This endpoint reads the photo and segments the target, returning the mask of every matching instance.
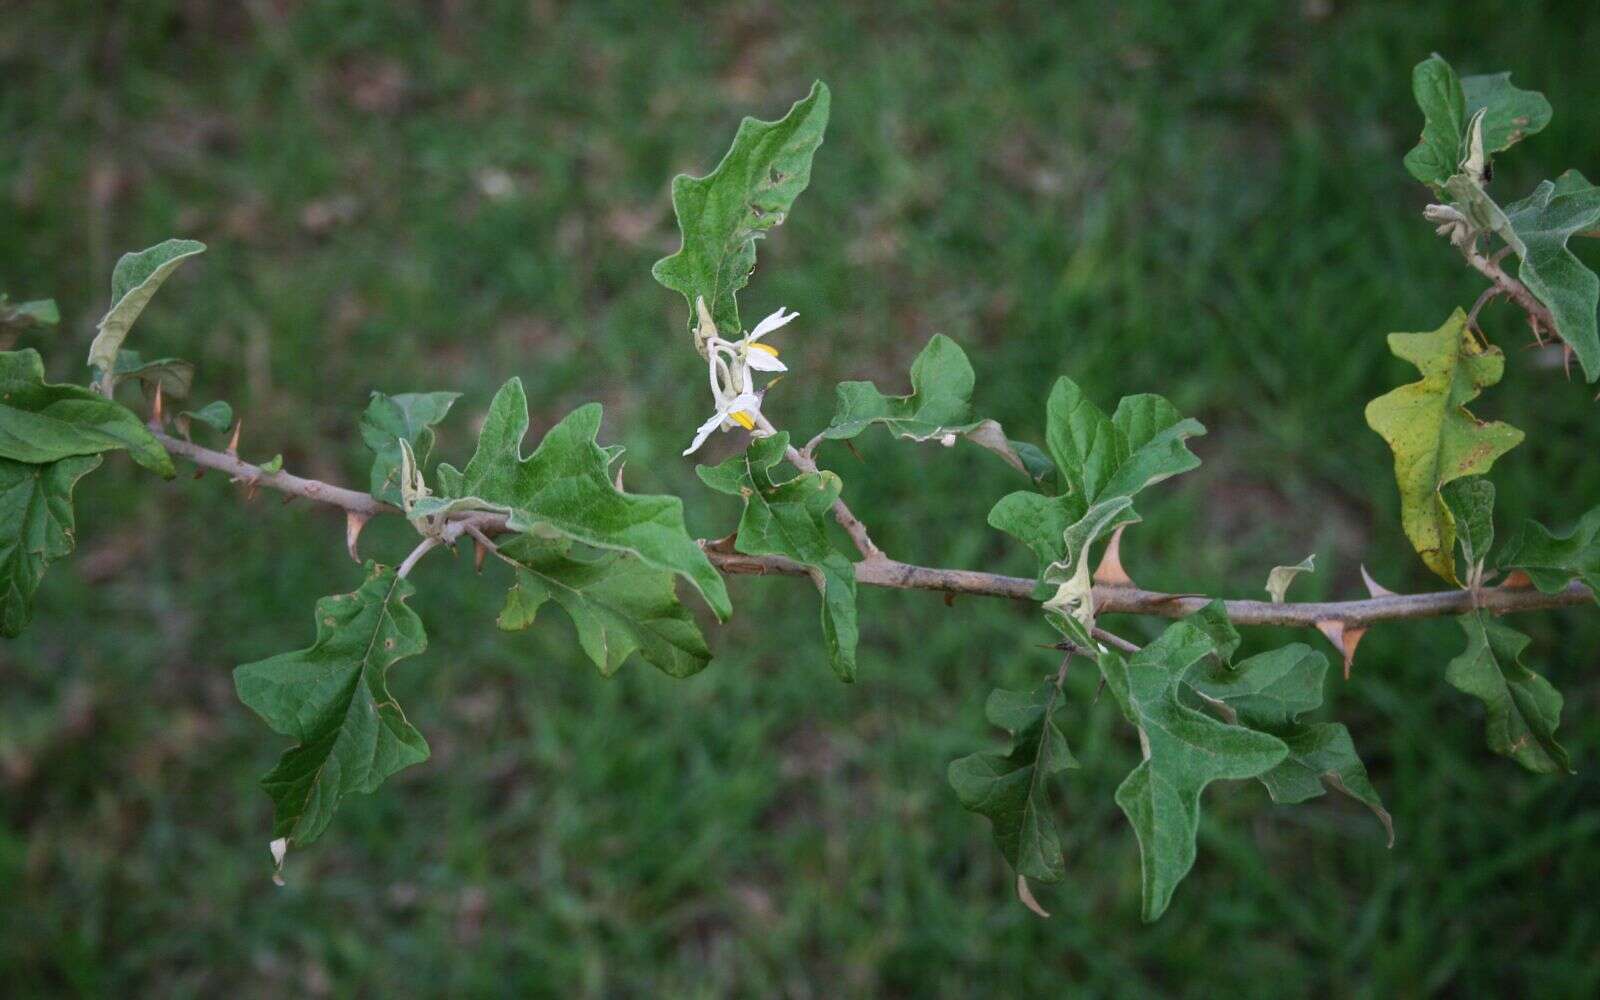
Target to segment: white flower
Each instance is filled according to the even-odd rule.
[[[699,449],[714,430],[740,427],[756,431],[762,397],[755,391],[753,372],[785,372],[788,368],[778,357],[777,349],[759,340],[786,325],[799,315],[781,307],[758,323],[755,328],[736,341],[725,340],[717,334],[704,303],[701,299],[697,304],[701,324],[696,333],[697,346],[702,346],[708,364],[708,380],[715,404],[715,414],[698,428],[693,442],[682,454],[689,455]]]

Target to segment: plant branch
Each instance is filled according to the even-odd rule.
[[[872,540],[865,525],[856,517],[841,497],[835,500],[832,509],[836,520],[851,538],[866,562],[876,562],[885,558],[883,553]],[[805,452],[790,445],[786,451],[786,459],[803,473],[815,474],[820,471],[809,450],[813,445],[808,445]],[[777,433],[776,429],[762,414],[756,413],[757,428],[769,434]]]
[[[1491,282],[1493,289],[1511,299],[1527,314],[1536,336],[1542,340],[1543,332],[1555,333],[1556,325],[1550,312],[1520,280],[1509,275],[1502,267],[1503,251],[1492,256],[1487,256],[1480,252],[1474,242],[1462,247],[1462,252],[1468,264]],[[1475,317],[1478,306],[1474,306]]]
[[[1588,588],[1577,581],[1551,595],[1529,588],[1489,587],[1477,591],[1451,590],[1412,594],[1393,594],[1348,601],[1275,603],[1253,600],[1226,601],[1228,618],[1236,625],[1310,627],[1324,621],[1337,621],[1349,626],[1363,626],[1382,621],[1429,618],[1466,613],[1477,608],[1498,614],[1585,604],[1595,600]],[[968,570],[926,567],[891,560],[881,554],[854,564],[858,584],[895,589],[1032,600],[1035,580]],[[282,472],[269,475],[231,455],[162,434],[156,435],[171,453],[202,467],[224,471],[241,480],[344,509],[358,515],[399,514],[399,509],[380,502],[367,494]],[[1178,619],[1202,609],[1210,597],[1165,593],[1124,586],[1095,587],[1095,605],[1101,614],[1130,614]],[[810,575],[806,566],[783,557],[741,555],[701,542],[709,561],[726,575]],[[466,534],[488,536],[507,531],[506,516],[483,511],[453,515],[444,532],[446,543]]]

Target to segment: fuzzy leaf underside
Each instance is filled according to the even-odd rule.
[[[1567,246],[1573,235],[1600,227],[1600,188],[1589,183],[1580,173],[1569,170],[1554,181],[1542,181],[1530,196],[1507,207],[1504,214],[1512,237],[1508,239],[1520,258],[1519,278],[1550,312],[1556,326],[1555,333],[1572,351],[1589,383],[1600,377],[1600,330],[1597,326],[1597,311],[1600,307],[1600,279]]]
[[[676,598],[672,573],[643,565],[636,557],[612,551],[588,557],[571,552],[569,544],[519,536],[501,546],[502,554],[520,564],[497,625],[507,631],[531,627],[542,605],[552,600],[564,610],[575,627],[582,648],[604,676],[612,676],[634,652],[669,676],[683,678],[699,672],[710,661],[711,654],[690,612]]]
[[[202,242],[184,239],[170,239],[144,250],[124,254],[113,269],[111,306],[100,322],[88,356],[88,365],[103,372],[115,372],[117,356],[132,326],[161,286],[182,263],[207,249]]]
[[[1496,459],[1522,441],[1523,432],[1504,423],[1479,421],[1465,405],[1501,379],[1505,361],[1498,348],[1482,346],[1467,327],[1465,312],[1458,308],[1438,331],[1420,333],[1396,333],[1389,336],[1390,351],[1417,366],[1423,377],[1369,402],[1365,412],[1367,425],[1385,439],[1394,454],[1395,475],[1400,494],[1403,530],[1425,564],[1450,584],[1460,586],[1455,565],[1455,520],[1439,489],[1456,479],[1486,473]]]
[[[126,449],[137,464],[170,479],[176,473],[170,457],[134,412],[82,386],[45,383],[42,358],[35,350],[0,353],[0,457],[41,466],[64,458]]]
[[[755,241],[783,222],[797,197],[809,184],[813,156],[822,142],[829,116],[830,92],[819,80],[806,97],[795,103],[784,118],[770,122],[745,117],[727,154],[711,173],[703,177],[677,176],[672,183],[672,200],[683,243],[678,252],[655,263],[652,272],[658,283],[683,294],[689,306],[689,324],[695,324],[695,299],[703,297],[719,330],[728,336],[742,330],[735,295],[747,284],[756,260]]]
[[[16,637],[31,620],[34,595],[50,562],[70,555],[76,544],[72,491],[78,481],[102,463],[99,455],[71,456],[39,466],[0,458],[0,636]]]
[[[1061,843],[1051,812],[1048,790],[1050,779],[1064,770],[1078,766],[1053,716],[1061,693],[1058,685],[1050,680],[1031,692],[992,691],[985,710],[990,723],[1013,734],[1012,747],[1007,753],[979,752],[956,760],[948,767],[948,778],[964,808],[991,819],[996,846],[1020,876],[1042,882],[1057,882],[1065,875]]]
[[[512,378],[497,392],[484,419],[476,451],[462,472],[441,463],[437,472],[443,496],[414,507],[413,516],[476,508],[509,511],[508,525],[513,531],[546,536],[555,535],[600,549],[630,552],[649,566],[681,575],[694,585],[719,619],[727,619],[732,610],[723,579],[685,529],[682,502],[676,496],[627,494],[616,488],[608,468],[616,453],[600,447],[596,440],[603,413],[598,403],[578,407],[549,430],[533,453],[523,458],[520,449],[529,426],[527,400],[520,378]]]
[[[296,741],[261,782],[276,805],[273,836],[300,847],[315,840],[327,828],[342,798],[353,793],[371,793],[389,775],[429,757],[427,742],[406,717],[387,688],[388,670],[400,659],[423,652],[427,643],[421,620],[404,603],[415,589],[392,570],[369,562],[367,580],[355,592],[322,598],[316,604],[316,640],[311,647],[239,666],[233,673],[239,698],[277,732]]]
[[[735,549],[748,555],[782,555],[813,568],[822,597],[822,627],[833,670],[844,681],[854,680],[857,638],[856,583],[853,564],[827,541],[825,523],[843,485],[833,472],[801,473],[783,482],[773,479],[773,469],[782,461],[789,444],[787,431],[752,440],[746,451],[715,466],[699,466],[696,473],[712,490],[744,498],[745,504],[735,539]]]

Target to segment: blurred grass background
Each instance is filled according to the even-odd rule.
[[[1208,425],[1201,470],[1162,488],[1123,550],[1144,586],[1256,596],[1270,565],[1318,554],[1299,599],[1355,595],[1362,561],[1394,589],[1434,587],[1400,535],[1389,454],[1360,416],[1366,400],[1415,374],[1385,352],[1385,332],[1432,329],[1481,287],[1418,216],[1426,197],[1398,162],[1418,131],[1408,70],[1433,49],[1467,73],[1507,69],[1555,103],[1551,128],[1497,163],[1496,189],[1511,198],[1569,166],[1600,171],[1600,21],[1585,4],[1291,2],[711,5],[64,0],[0,5],[0,286],[17,298],[58,297],[64,325],[40,344],[54,377],[77,379],[117,254],[179,234],[211,244],[156,300],[134,346],[199,362],[198,402],[226,397],[244,417],[244,454],[345,483],[364,482],[367,458],[354,428],[369,391],[464,390],[435,454],[464,457],[491,391],[510,374],[528,383],[537,431],[583,400],[607,405],[604,440],[627,445],[630,489],[684,494],[694,532],[724,534],[737,514],[677,457],[707,404],[677,297],[652,283],[649,264],[677,245],[666,191],[672,173],[711,169],[744,113],[775,118],[818,76],[834,87],[834,121],[793,219],[764,245],[743,314],[798,309],[782,345],[796,373],[768,398],[773,417],[807,436],[827,420],[834,381],[867,376],[894,387],[929,334],[953,335],[975,360],[980,411],[1037,441],[1050,380],[1069,372],[1109,408],[1122,393],[1159,390]],[[1374,629],[1349,684],[1330,679],[1326,715],[1347,721],[1399,828],[1393,851],[1360,807],[1331,799],[1278,809],[1252,783],[1215,786],[1206,799],[1199,864],[1160,924],[1138,923],[1138,849],[1111,795],[1139,751],[1086,670],[1074,673],[1062,722],[1084,766],[1058,788],[1069,879],[1039,891],[1049,922],[1022,909],[984,821],[961,811],[943,778],[949,759],[1002,741],[981,717],[991,687],[1028,685],[1054,668],[1050,634],[1025,606],[906,593],[864,592],[860,683],[832,681],[819,645],[814,596],[791,580],[733,580],[736,619],[711,633],[718,660],[686,683],[637,665],[601,681],[554,612],[530,635],[495,632],[503,573],[436,556],[415,574],[432,648],[395,669],[392,685],[435,757],[346,806],[324,841],[291,857],[286,889],[269,883],[269,802],[255,783],[284,746],[232,696],[232,666],[310,641],[312,601],[357,584],[334,513],[241,496],[217,476],[160,484],[116,460],[80,488],[80,552],[48,574],[31,631],[0,651],[0,981],[7,996],[714,995],[1572,995],[1600,991],[1598,621],[1591,609],[1523,617],[1532,660],[1568,697],[1562,735],[1582,769],[1567,779],[1532,777],[1485,750],[1479,707],[1441,681],[1462,640],[1449,621]],[[978,448],[924,449],[874,435],[824,454],[881,543],[905,560],[1029,573],[1028,556],[982,524],[1015,475]],[[1501,532],[1526,515],[1562,524],[1600,496],[1592,389],[1564,379],[1505,305],[1484,316],[1511,363],[1477,410],[1530,432],[1496,470]],[[363,549],[392,561],[408,548],[404,524],[373,524]],[[1159,623],[1111,623],[1142,641]],[[1292,638],[1254,631],[1247,649]]]

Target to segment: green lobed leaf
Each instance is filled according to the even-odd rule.
[[[392,569],[368,562],[366,580],[355,592],[322,598],[316,604],[316,639],[311,647],[239,666],[233,671],[238,697],[275,731],[296,741],[262,782],[276,807],[273,836],[298,847],[312,842],[325,830],[345,795],[373,792],[387,776],[429,757],[428,745],[419,731],[410,724],[387,687],[389,670],[397,660],[423,652],[427,644],[422,622],[404,602],[415,590]]]
[[[20,634],[31,619],[33,598],[50,561],[70,555],[76,544],[72,489],[82,477],[99,466],[101,459],[98,455],[68,457],[40,465],[0,459],[0,634],[10,638]]]
[[[1405,155],[1404,164],[1413,177],[1424,183],[1439,186],[1456,172],[1460,147],[1467,119],[1465,98],[1459,78],[1447,61],[1436,53],[1414,66],[1412,77],[1413,94],[1424,116],[1423,129],[1417,146]]]
[[[1493,512],[1496,491],[1493,483],[1484,476],[1468,476],[1445,484],[1440,490],[1440,496],[1454,521],[1457,529],[1457,541],[1465,563],[1470,567],[1482,565],[1487,566],[1486,561],[1494,541]]]
[[[1458,689],[1482,701],[1486,711],[1486,741],[1492,751],[1512,758],[1525,768],[1538,774],[1572,770],[1569,755],[1555,738],[1564,698],[1546,679],[1520,664],[1521,654],[1530,641],[1527,636],[1477,610],[1456,618],[1467,637],[1467,648],[1447,665],[1446,680]]]
[[[1389,334],[1390,351],[1417,366],[1423,379],[1395,389],[1369,403],[1365,411],[1366,423],[1388,443],[1393,453],[1405,533],[1426,565],[1450,584],[1460,586],[1455,566],[1455,520],[1439,489],[1455,479],[1487,472],[1494,461],[1521,441],[1524,433],[1504,423],[1479,421],[1464,407],[1485,388],[1500,382],[1505,362],[1499,348],[1482,346],[1467,326],[1465,313],[1459,307],[1436,332]]]
[[[376,499],[397,506],[401,505],[400,487],[401,441],[408,443],[419,466],[427,461],[435,440],[434,427],[445,419],[460,393],[452,392],[406,393],[391,396],[374,391],[360,422],[360,429],[364,442],[375,454],[370,476],[370,492]]]
[[[1536,521],[1526,521],[1508,543],[1499,561],[1503,567],[1524,570],[1538,589],[1546,593],[1555,593],[1565,588],[1573,578],[1582,580],[1600,600],[1600,507],[1594,507],[1564,534],[1555,534]]]
[[[1020,876],[1043,882],[1058,882],[1064,875],[1061,843],[1051,812],[1048,791],[1049,779],[1067,769],[1079,766],[1053,716],[1060,697],[1060,682],[1052,680],[1030,692],[992,691],[986,705],[986,716],[992,724],[1013,734],[1012,747],[1007,753],[979,752],[951,762],[947,776],[964,808],[991,819],[996,846]]]
[[[1345,726],[1337,723],[1301,723],[1300,716],[1321,706],[1327,665],[1326,657],[1299,642],[1228,665],[1228,654],[1194,669],[1186,678],[1187,684],[1227,721],[1278,737],[1288,747],[1288,756],[1278,765],[1258,777],[1275,803],[1296,804],[1321,796],[1329,786],[1366,805],[1385,827],[1391,847],[1394,837],[1392,818],[1372,785]],[[1206,612],[1225,619],[1220,604],[1213,604]]]
[[[224,433],[232,426],[234,417],[231,405],[225,401],[214,401],[195,411],[181,411],[176,418],[180,431],[187,436],[192,422],[197,421],[219,433]]]
[[[1135,829],[1142,853],[1143,918],[1153,922],[1166,909],[1176,888],[1195,863],[1201,792],[1214,780],[1257,778],[1284,762],[1289,752],[1283,741],[1272,735],[1221,722],[1183,704],[1178,695],[1184,676],[1201,660],[1220,657],[1218,638],[1205,624],[1186,619],[1173,624],[1156,640],[1127,660],[1115,650],[1099,654],[1100,667],[1125,716],[1139,728],[1145,758],[1118,787],[1116,799]]]
[[[822,599],[822,626],[833,670],[843,681],[854,681],[855,656],[858,627],[855,602],[856,582],[852,563],[828,543],[825,524],[843,485],[833,472],[802,473],[781,482],[775,479],[772,471],[783,459],[789,444],[788,432],[753,439],[746,451],[715,466],[697,466],[696,473],[712,490],[744,498],[745,504],[735,539],[735,549],[748,555],[782,555],[811,567]]]
[[[747,283],[756,261],[755,241],[784,221],[796,198],[808,186],[813,156],[822,142],[830,111],[830,90],[818,80],[805,98],[795,103],[785,117],[772,123],[748,117],[741,122],[731,148],[714,170],[704,177],[677,176],[672,183],[672,200],[682,239],[680,251],[655,263],[652,272],[658,283],[683,294],[689,305],[689,326],[695,325],[695,299],[703,297],[719,330],[728,335],[742,330],[735,296]]]
[[[1553,331],[1572,349],[1589,383],[1600,377],[1600,332],[1597,328],[1597,310],[1600,306],[1600,279],[1566,246],[1573,235],[1600,227],[1600,188],[1589,183],[1581,173],[1569,170],[1553,182],[1543,181],[1530,196],[1505,208],[1505,214],[1512,235],[1507,239],[1520,257],[1519,278],[1549,310],[1557,328]]]
[[[570,543],[517,536],[499,547],[502,555],[518,563],[516,579],[497,622],[507,632],[531,627],[541,607],[552,600],[566,612],[577,631],[580,645],[605,677],[611,677],[634,652],[669,676],[683,678],[701,671],[712,656],[690,612],[677,600],[672,572],[649,567],[630,554],[609,552],[586,555],[572,552]]]
[[[144,250],[124,254],[113,269],[111,306],[100,322],[88,356],[88,365],[103,372],[116,372],[116,357],[129,331],[158,289],[183,262],[207,249],[203,243],[186,239],[170,239]]]
[[[509,511],[508,525],[512,531],[565,538],[601,549],[630,552],[650,566],[682,575],[694,585],[719,619],[727,619],[732,610],[724,582],[684,526],[682,502],[676,497],[627,494],[615,487],[608,468],[616,453],[600,447],[596,440],[602,417],[600,404],[582,405],[551,428],[531,455],[522,458],[520,448],[529,426],[527,399],[520,379],[512,378],[495,394],[481,429],[476,451],[463,472],[445,463],[437,467],[441,496],[412,505],[412,517],[432,516],[443,510],[481,508]]]
[[[934,335],[914,361],[910,369],[911,393],[903,396],[885,396],[871,381],[851,381],[838,384],[835,416],[821,435],[828,440],[852,439],[872,424],[881,424],[895,436],[919,442],[934,440],[952,444],[958,435],[994,452],[1010,465],[1033,478],[1029,467],[995,420],[975,420],[971,400],[976,377],[966,354],[954,341],[943,335]]]
[[[1550,121],[1553,109],[1541,93],[1512,86],[1508,72],[1460,77],[1440,55],[1434,54],[1413,69],[1413,93],[1424,116],[1424,126],[1418,145],[1407,154],[1403,163],[1415,179],[1439,188],[1458,171],[1469,120],[1480,110],[1484,112],[1483,139],[1486,154],[1505,151],[1523,138],[1541,131]]]
[[[88,455],[123,449],[140,465],[169,479],[176,474],[170,457],[133,411],[82,386],[45,383],[42,358],[35,350],[0,353],[0,457],[41,466],[73,455]]]

